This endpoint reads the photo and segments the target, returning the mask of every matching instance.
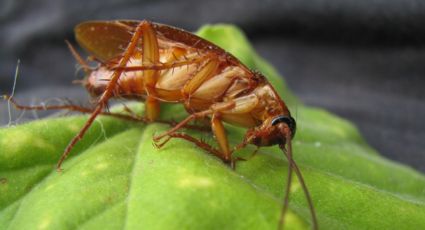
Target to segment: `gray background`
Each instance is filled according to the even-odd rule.
[[[410,165],[425,172],[425,60],[425,2],[417,0],[362,0],[352,1],[330,0],[243,1],[239,0],[192,1],[119,1],[107,0],[99,1],[31,0],[1,0],[0,5],[0,94],[11,93],[17,58],[21,60],[16,96],[21,102],[36,104],[47,99],[53,100],[58,97],[82,101],[87,100],[86,92],[80,87],[70,83],[77,78],[75,62],[66,47],[64,39],[73,40],[72,27],[82,21],[97,19],[148,19],[195,31],[201,24],[224,22],[233,23],[243,28],[259,53],[275,66],[287,79],[290,86],[306,104],[323,107],[354,122],[371,145],[387,157]],[[0,124],[7,124],[9,119],[6,103],[0,101]],[[22,122],[37,116],[43,116],[43,112],[35,114],[28,112],[18,120]]]

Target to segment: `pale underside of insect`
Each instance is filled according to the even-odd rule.
[[[180,138],[191,142],[211,153],[233,166],[235,161],[232,157],[232,152],[249,144],[260,146],[280,145],[289,162],[287,182],[279,227],[283,226],[284,215],[288,205],[289,194],[292,172],[294,170],[306,194],[312,216],[313,228],[317,229],[317,222],[311,199],[299,168],[292,158],[291,142],[296,130],[295,120],[291,117],[290,112],[273,87],[262,74],[249,69],[233,56],[215,45],[186,31],[166,25],[145,21],[93,21],[80,24],[75,28],[76,39],[80,45],[92,55],[91,59],[99,63],[96,68],[91,68],[70,45],[72,53],[88,75],[82,82],[93,97],[97,97],[97,106],[90,110],[76,106],[56,106],[51,109],[68,109],[91,113],[89,119],[81,130],[68,145],[57,165],[58,169],[75,144],[79,141],[99,114],[115,115],[104,111],[109,99],[114,98],[137,99],[145,102],[145,121],[156,121],[160,113],[159,103],[182,103],[190,115],[166,132],[153,138],[159,147],[172,138]],[[196,119],[209,119],[212,131],[218,143],[219,149],[214,148],[201,140],[178,131]],[[248,128],[244,140],[234,148],[230,148],[223,122]],[[20,106],[15,103],[19,107],[25,109],[41,109],[38,107]]]

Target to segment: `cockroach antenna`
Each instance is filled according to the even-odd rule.
[[[67,45],[71,53],[79,64],[80,64],[81,67],[86,74],[89,74],[92,70],[88,63],[83,59],[77,51],[68,40],[65,40],[65,42]]]
[[[285,215],[287,211],[289,203],[290,189],[292,182],[292,169],[291,165],[292,155],[292,150],[290,145],[290,141],[287,141],[288,151],[285,148],[284,144],[280,144],[279,146],[282,151],[286,156],[288,160],[288,170],[286,183],[285,187],[284,198],[282,206],[281,213],[278,226],[278,229],[283,229],[285,217]]]
[[[290,189],[292,181],[292,172],[294,171],[302,188],[309,206],[310,214],[311,212],[312,225],[312,229],[317,230],[318,228],[318,224],[316,214],[312,200],[304,179],[300,170],[298,166],[292,157],[292,137],[291,132],[288,132],[286,138],[286,149],[284,144],[280,144],[279,146],[286,157],[288,161],[288,171],[287,182],[285,188],[285,195],[282,207],[282,209],[279,221],[278,229],[283,229],[284,224],[285,214],[288,208],[289,200]]]

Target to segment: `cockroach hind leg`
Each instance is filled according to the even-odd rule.
[[[92,108],[88,108],[83,106],[72,104],[72,102],[67,103],[69,104],[61,105],[40,105],[32,106],[22,105],[17,102],[13,97],[7,95],[3,95],[4,100],[6,100],[10,102],[16,109],[21,110],[66,110],[75,112],[86,113],[93,113],[94,109]],[[104,112],[100,112],[99,115],[111,116],[112,117],[118,118],[124,120],[146,122],[142,119],[131,115],[127,115],[119,113]]]
[[[65,159],[69,154],[73,148],[84,136],[86,132],[90,127],[98,115],[102,113],[102,111],[106,106],[109,99],[112,96],[114,88],[123,71],[115,70],[112,75],[110,79],[111,79],[102,95],[98,100],[97,105],[84,125],[80,130],[74,137],[68,145],[65,150],[57,164],[57,168],[60,169],[62,164]],[[141,37],[144,30],[143,27],[144,23],[140,23],[136,28],[135,32],[127,46],[122,58],[120,60],[118,66],[122,67],[126,66],[130,59],[133,53],[137,46],[138,42]]]

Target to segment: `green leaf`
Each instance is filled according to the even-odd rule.
[[[168,126],[154,123],[147,125],[105,117],[98,118],[81,142],[75,147],[63,165],[64,171],[58,174],[54,167],[59,157],[70,140],[86,121],[86,115],[40,120],[14,127],[0,129],[0,229],[236,229],[276,229],[280,211],[287,169],[287,163],[279,149],[274,147],[261,149],[258,154],[247,161],[239,163],[235,172],[218,159],[182,140],[172,140],[159,150],[153,146],[152,135],[166,131]],[[292,109],[297,109],[298,132],[293,144],[295,159],[300,166],[313,199],[319,219],[319,226],[324,229],[425,229],[425,177],[412,169],[385,159],[368,146],[352,124],[321,109],[303,106],[287,88],[276,71],[256,54],[241,32],[236,27],[227,25],[201,27],[198,34],[212,41],[235,55],[251,68],[257,69],[266,75]],[[290,211],[287,216],[286,227],[290,229],[307,229],[311,221],[305,198],[296,179],[291,189]],[[187,115],[181,105],[167,105],[162,108],[162,119],[181,119]],[[228,134],[232,144],[240,143],[245,130],[228,125]],[[215,142],[210,134],[187,131],[191,134]],[[245,156],[249,155],[256,149],[251,146],[236,154]],[[129,106],[136,108],[143,107],[136,103]]]

